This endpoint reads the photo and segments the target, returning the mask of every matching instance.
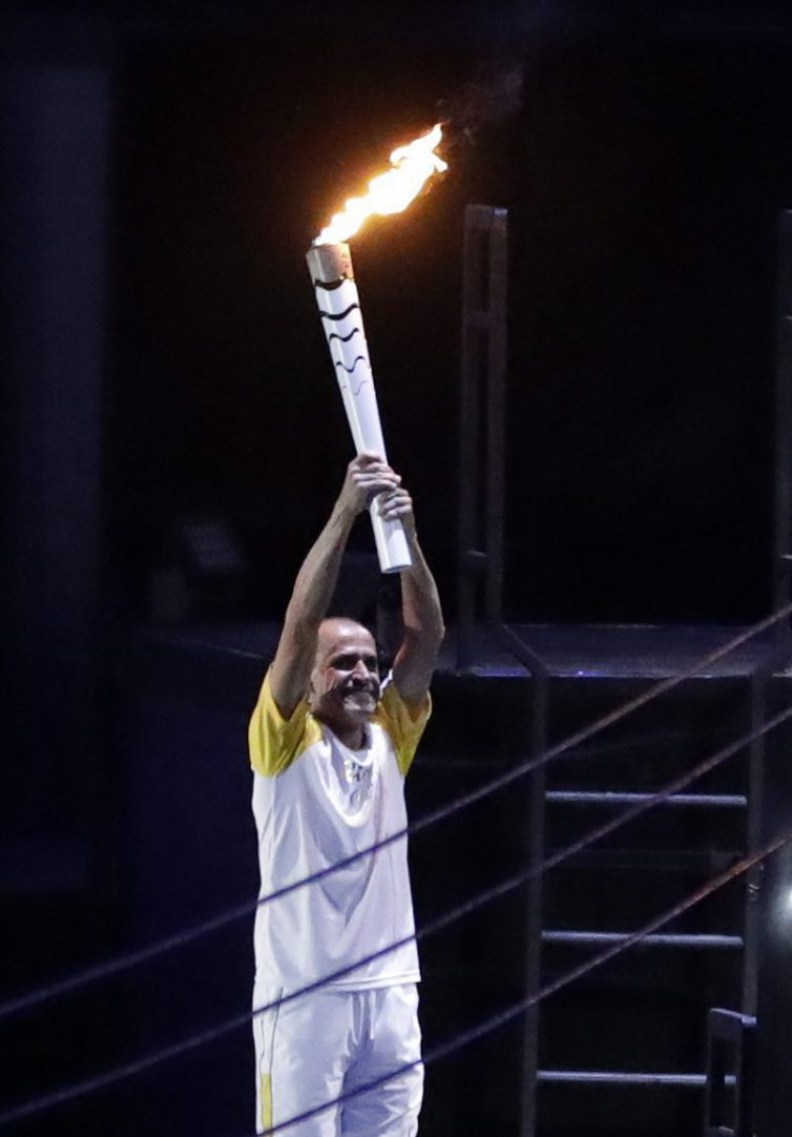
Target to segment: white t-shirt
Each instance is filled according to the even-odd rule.
[[[407,827],[403,782],[431,710],[429,695],[417,705],[406,705],[392,683],[385,687],[373,719],[367,726],[367,747],[352,752],[311,714],[306,700],[300,703],[288,721],[283,719],[272,698],[268,672],[250,722],[249,745],[254,776],[252,805],[257,828],[262,898],[357,854]],[[356,990],[419,981],[419,970],[405,836],[277,899],[258,905],[254,931],[257,987],[291,992],[360,962],[354,969],[329,981],[333,987]],[[366,958],[404,939],[407,943],[373,959]]]

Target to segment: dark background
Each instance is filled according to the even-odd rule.
[[[346,193],[356,191],[394,142],[422,131],[454,97],[501,65],[525,69],[520,110],[467,136],[449,124],[449,174],[402,219],[371,223],[352,246],[390,454],[416,495],[424,537],[452,605],[455,561],[461,239],[464,205],[475,200],[510,210],[510,364],[508,419],[507,603],[513,618],[580,621],[729,620],[753,616],[767,606],[771,548],[775,225],[790,195],[786,139],[790,100],[787,51],[778,43],[666,33],[628,24],[587,32],[572,21],[568,29],[529,35],[517,45],[479,43],[474,35],[408,37],[373,28],[355,38],[291,34],[273,53],[254,39],[131,43],[120,68],[116,133],[114,302],[119,360],[115,375],[109,523],[132,605],[141,608],[147,568],[164,554],[169,527],[196,508],[226,519],[251,557],[253,611],[276,619],[288,594],[292,566],[327,511],[350,445],[303,267],[306,242]]]
[[[773,601],[777,222],[792,203],[792,14],[772,3],[507,3],[293,4],[270,13],[255,3],[6,4],[2,11],[2,331],[4,347],[2,526],[3,757],[0,766],[0,899],[3,921],[3,998],[250,901],[257,888],[244,727],[295,570],[331,505],[352,450],[304,260],[310,240],[342,201],[382,167],[391,149],[446,117],[448,171],[404,216],[369,223],[352,247],[390,458],[414,493],[423,544],[437,573],[449,622],[455,621],[461,252],[465,205],[477,202],[509,210],[510,258],[505,607],[509,619],[537,624],[745,625],[769,611]],[[5,1023],[1,1102],[11,1104],[121,1062],[246,1009],[253,962],[245,920],[199,946],[81,997]],[[58,1115],[58,1132],[238,1132],[249,1124],[252,1057],[243,1028],[221,1053],[212,1051]],[[521,72],[522,97],[516,109],[485,98],[499,74]],[[211,523],[215,546],[196,553],[189,525]],[[54,1112],[18,1131],[53,1133]],[[371,550],[366,518],[352,545]]]

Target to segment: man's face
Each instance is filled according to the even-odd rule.
[[[380,692],[378,664],[375,642],[369,631],[354,621],[343,619],[331,619],[323,622],[320,628],[316,659],[311,678],[310,706],[315,716],[329,725],[332,729],[358,727],[370,719],[376,708]]]

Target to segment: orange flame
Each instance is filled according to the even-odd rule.
[[[356,233],[363,222],[372,214],[385,215],[401,212],[413,200],[433,174],[447,169],[447,163],[434,152],[442,137],[441,124],[436,124],[431,131],[408,144],[397,148],[390,155],[391,169],[371,179],[366,196],[349,198],[346,202],[343,211],[336,213],[314,241],[314,245],[343,243]]]

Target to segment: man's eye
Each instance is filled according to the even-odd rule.
[[[376,672],[378,669],[378,662],[375,656],[363,657],[359,657],[355,655],[347,655],[336,658],[333,662],[333,666],[339,670],[353,670],[360,659],[368,670]]]

